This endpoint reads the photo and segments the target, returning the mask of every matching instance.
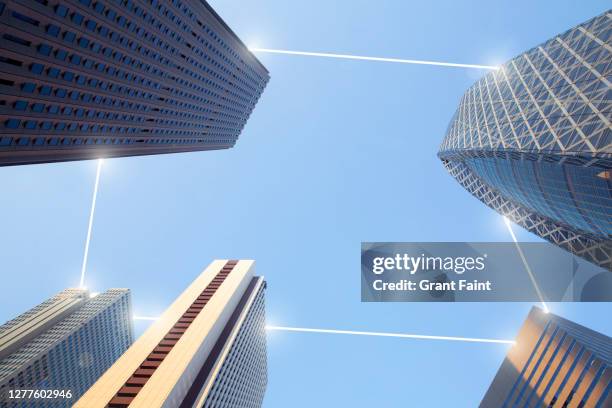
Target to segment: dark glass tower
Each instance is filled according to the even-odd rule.
[[[130,294],[128,289],[111,289],[92,297],[86,289],[67,289],[14,319],[0,326],[0,407],[70,407],[128,348],[133,341]],[[30,397],[22,399],[10,399],[11,393],[26,389],[50,391],[64,391],[64,397],[50,398]]]
[[[539,407],[578,407],[607,408],[612,406],[612,338],[552,314],[548,314],[537,308],[533,308],[518,334],[516,343],[508,353],[480,405],[481,408]]]
[[[465,94],[449,126],[438,155],[452,176],[472,194],[492,208],[528,230],[555,244],[604,268],[612,269],[612,61],[611,35],[612,31],[612,13],[608,11],[518,56],[476,82]]]
[[[0,1],[0,165],[7,165],[220,149],[234,146],[269,78],[267,70],[205,1],[111,0],[76,0],[54,1],[26,0],[11,2]]]

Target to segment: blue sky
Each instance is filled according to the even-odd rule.
[[[272,78],[234,150],[107,160],[103,169],[91,246],[87,285],[97,291],[112,287],[131,287],[136,314],[158,315],[211,260],[218,258],[255,258],[258,272],[268,279],[267,309],[269,324],[475,337],[513,338],[530,308],[530,304],[360,304],[360,242],[365,241],[510,241],[501,217],[468,194],[445,171],[435,154],[462,93],[484,72],[476,70],[323,59],[292,56],[261,55]],[[501,62],[605,10],[605,2],[492,2],[314,1],[307,2],[214,0],[210,3],[246,43],[261,47],[485,64]],[[472,407],[477,405],[505,355],[507,346],[273,332],[269,337],[269,383],[264,406],[269,407],[436,407],[441,406]],[[0,168],[1,266],[3,275],[0,320],[7,320],[62,289],[78,283],[96,163],[92,161]],[[552,311],[608,335],[612,334],[611,304],[551,304]],[[519,240],[534,241],[538,238],[517,229]],[[140,334],[147,325],[140,321],[135,328]]]

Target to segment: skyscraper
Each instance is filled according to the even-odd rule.
[[[109,407],[113,408],[198,407],[261,407],[267,383],[267,369],[264,294],[266,284],[262,277],[253,276],[254,261],[217,261],[212,263],[173,303],[163,314],[129,349],[85,394],[74,406],[80,408]]]
[[[516,344],[509,351],[480,405],[481,408],[520,407],[582,407],[605,408],[612,406],[612,339],[609,337],[537,308],[532,308],[517,337]]]
[[[611,97],[612,51],[610,44],[612,29],[612,13],[608,11],[518,56],[476,82],[463,96],[460,105],[450,123],[438,155],[452,176],[472,194],[487,205],[533,233],[597,265],[612,270],[612,101]]]
[[[269,79],[268,72],[210,6],[204,0],[184,1],[82,0],[48,1],[25,0],[17,2],[0,2],[0,165],[7,165],[220,149],[231,148],[236,141]]]
[[[74,403],[129,346],[133,341],[130,293],[127,289],[111,289],[92,297],[86,289],[67,289],[14,319],[0,326],[0,407],[67,407]],[[43,390],[45,397],[24,394],[19,390]],[[63,393],[53,398],[53,389]]]

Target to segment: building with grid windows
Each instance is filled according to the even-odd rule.
[[[0,407],[70,407],[133,342],[130,293],[128,289],[112,289],[94,296],[82,289],[67,289],[14,319],[0,326]],[[18,390],[64,391],[63,395],[52,398],[36,398],[32,396],[15,400]]]
[[[193,282],[129,349],[83,396],[76,404],[75,408],[108,407],[112,408],[235,407],[252,408],[261,407],[267,383],[267,368],[264,295],[266,284],[263,278],[254,276],[254,261],[218,260],[212,263]]]
[[[532,407],[579,407],[606,408],[612,406],[612,338],[589,329],[550,313],[546,313],[537,308],[532,308],[516,339],[516,343],[509,351],[480,405],[481,408]]]
[[[612,49],[611,45],[612,12],[608,11],[518,56],[476,82],[465,94],[449,126],[438,155],[452,176],[472,194],[487,205],[533,233],[599,266],[612,270],[612,98]]]
[[[113,0],[32,0],[0,1],[0,165],[9,165],[232,148],[269,79],[267,70],[205,1]]]

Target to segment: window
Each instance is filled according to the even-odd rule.
[[[82,22],[84,18],[81,14],[74,12],[71,16],[71,20],[77,24],[80,25]]]
[[[76,34],[70,31],[66,31],[63,35],[64,40],[65,40],[71,43],[75,40],[76,36]]]
[[[26,46],[30,46],[31,44],[31,42],[26,40],[12,35],[6,34],[4,34],[3,37],[4,39]]]
[[[55,57],[60,60],[62,61],[66,59],[67,55],[67,53],[66,51],[61,49],[57,49],[55,52]]]
[[[68,8],[62,5],[57,5],[55,8],[55,13],[61,17],[65,17],[66,16],[68,12]]]
[[[33,73],[38,75],[42,73],[44,68],[44,67],[42,64],[36,63],[34,63],[30,65],[30,71]]]
[[[13,107],[15,110],[22,111],[26,109],[28,105],[29,104],[25,101],[23,100],[19,100],[14,102]]]
[[[20,124],[20,120],[12,118],[5,121],[5,127],[10,129],[14,129],[18,128]]]
[[[55,68],[51,67],[53,68],[48,68],[47,73],[48,76],[52,78],[56,78],[58,77],[60,73],[59,69]]]
[[[60,29],[58,26],[51,24],[50,24],[46,26],[46,32],[53,37],[57,37],[59,35]]]
[[[37,26],[41,23],[39,22],[41,21],[35,20],[32,18],[16,12],[14,10],[12,14],[12,16],[24,22]]]
[[[49,56],[52,50],[52,48],[50,45],[42,43],[44,44],[38,44],[37,51],[41,54],[47,56]]]
[[[36,86],[32,83],[23,83],[21,86],[22,91],[24,92],[31,93],[34,91],[35,87]]]

